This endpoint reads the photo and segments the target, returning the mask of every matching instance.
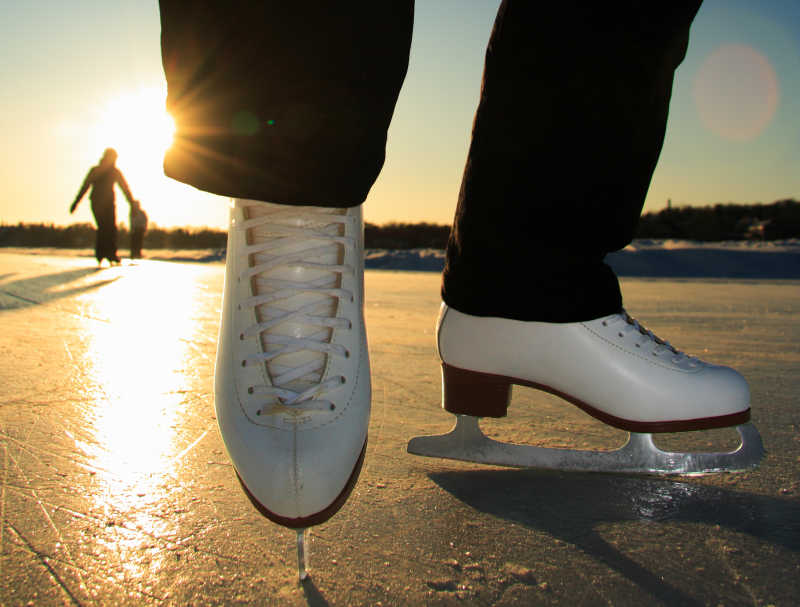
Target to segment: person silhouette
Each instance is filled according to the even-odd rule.
[[[115,165],[118,155],[114,148],[106,148],[98,164],[90,169],[83,182],[79,191],[70,207],[70,214],[74,212],[87,190],[91,188],[90,196],[91,208],[97,227],[95,249],[95,256],[99,264],[105,258],[111,263],[119,263],[120,259],[117,253],[117,230],[114,185],[119,185],[128,201],[132,206],[136,202],[122,173]]]
[[[130,204],[130,259],[140,259],[142,256],[142,249],[144,236],[147,226],[148,218],[139,201],[134,200]]]

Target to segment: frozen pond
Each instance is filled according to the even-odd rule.
[[[219,438],[213,408],[213,368],[223,271],[222,264],[151,261],[97,270],[93,259],[0,252],[0,605],[236,605],[516,605],[549,604],[792,605],[800,594],[800,281],[624,279],[626,308],[656,333],[689,353],[739,369],[751,383],[754,419],[769,453],[758,470],[744,474],[678,479],[515,470],[415,457],[404,452],[409,437],[449,430],[452,418],[439,408],[440,381],[432,334],[439,303],[438,273],[367,271],[366,309],[373,374],[373,412],[367,457],[359,482],[344,509],[312,532],[311,579],[299,586],[296,579],[293,533],[261,518],[242,494]],[[599,448],[617,446],[625,437],[558,399],[529,390],[517,390],[507,419],[483,425],[493,437],[548,446]],[[665,446],[706,450],[731,443],[735,431],[659,437]]]

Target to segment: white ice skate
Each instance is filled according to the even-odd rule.
[[[255,507],[273,522],[298,530],[298,554],[301,579],[305,574],[307,527],[326,521],[344,504],[359,475],[365,452],[370,408],[370,375],[363,315],[363,226],[360,206],[347,209],[279,205],[236,199],[231,208],[222,317],[215,375],[215,407],[222,437],[243,488]]]
[[[409,453],[499,465],[563,470],[692,475],[743,470],[757,466],[764,454],[761,437],[750,421],[749,389],[745,380],[731,368],[713,365],[682,353],[641,326],[625,312],[590,321],[564,324],[520,321],[467,315],[442,304],[437,329],[439,354],[442,361],[443,407],[457,416],[454,428],[446,435],[412,438],[408,445]],[[630,432],[629,440],[622,448],[611,451],[582,451],[509,444],[491,440],[483,434],[478,425],[478,417],[505,417],[513,384],[543,390],[567,400],[603,422]],[[729,453],[676,453],[662,451],[655,446],[650,433],[700,430],[736,426],[741,438],[741,446]]]

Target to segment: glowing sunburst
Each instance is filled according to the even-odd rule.
[[[94,126],[92,140],[99,156],[106,147],[114,147],[119,154],[118,165],[125,176],[135,197],[141,200],[144,207],[148,212],[168,197],[165,192],[169,191],[168,179],[163,175],[162,164],[164,153],[171,144],[175,129],[173,121],[165,109],[165,89],[157,87],[149,87],[116,96],[104,105]],[[124,210],[119,218],[125,220]]]
[[[99,159],[105,147],[114,147],[119,154],[117,165],[123,173],[135,198],[139,199],[150,220],[150,225],[171,226],[202,225],[226,226],[227,208],[226,199],[196,189],[166,177],[163,172],[164,154],[172,143],[175,127],[172,117],[165,110],[166,84],[159,86],[144,87],[118,94],[101,104],[92,117],[88,140],[91,145],[90,160]],[[123,203],[118,208],[118,220],[127,222],[127,205]],[[87,204],[83,212],[89,213]]]
[[[165,91],[153,86],[121,95],[109,101],[102,111],[97,125],[96,140],[99,149],[114,147],[132,171],[134,167],[150,165],[155,157],[158,165],[164,152],[171,144],[175,128],[172,119],[165,109]]]

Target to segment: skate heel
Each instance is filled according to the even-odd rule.
[[[502,417],[506,416],[511,394],[511,381],[504,377],[475,371],[465,370],[442,363],[443,408],[448,412],[459,415],[468,415],[476,417]]]

